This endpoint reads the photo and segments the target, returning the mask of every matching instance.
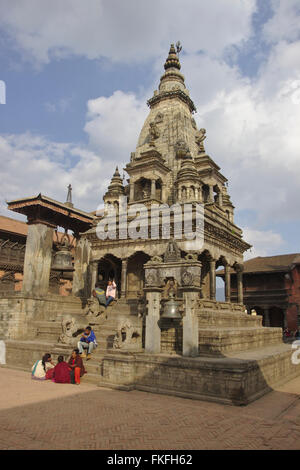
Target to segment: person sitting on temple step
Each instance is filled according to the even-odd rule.
[[[71,369],[68,363],[64,361],[64,358],[61,354],[58,358],[58,362],[55,367],[54,369],[52,381],[56,383],[61,383],[65,384],[66,383],[70,384],[71,383],[71,379],[70,375]]]
[[[84,367],[83,362],[78,349],[74,349],[70,358],[68,362],[68,364],[70,367],[70,376],[71,384],[74,384],[79,385],[80,383],[80,377],[82,377],[86,372]]]
[[[106,307],[106,296],[105,291],[101,288],[99,284],[96,284],[95,289],[93,289],[92,293],[93,297],[97,298],[99,305],[99,306],[103,306]],[[99,312],[95,315],[97,316],[105,310],[101,310],[103,311],[97,311]]]
[[[87,359],[88,361],[91,357],[91,353],[92,353],[94,348],[97,347],[97,343],[95,334],[91,327],[87,326],[82,334],[82,335],[79,342],[78,343],[78,347],[79,353],[81,357],[87,357]],[[83,350],[83,349],[87,349],[87,356],[86,355],[86,354]]]
[[[35,364],[33,365],[32,370],[32,379],[39,380],[44,380],[52,378],[52,371],[55,367],[52,361],[50,353],[46,353],[41,360],[37,360]]]
[[[116,285],[114,281],[115,280],[109,280],[108,283],[106,291],[106,309],[111,302],[115,300],[116,296]]]

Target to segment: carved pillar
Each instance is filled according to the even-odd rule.
[[[147,291],[146,290],[147,308],[146,324],[145,339],[145,352],[150,353],[157,354],[161,352],[161,332],[160,328],[158,324],[160,317],[161,290],[159,288],[155,290]]]
[[[222,192],[220,191],[218,195],[218,203],[221,208],[223,205],[223,201]]]
[[[210,269],[210,298],[211,300],[215,300],[216,298],[216,260],[212,259],[209,261]]]
[[[240,265],[237,265],[235,269],[237,274],[237,299],[238,303],[243,303],[243,269],[244,269],[243,265],[239,264]]]
[[[177,194],[177,200],[180,201],[181,201],[182,195],[181,190],[182,192],[181,187],[178,187]]]
[[[166,184],[164,183],[162,183],[162,196],[161,198],[163,203],[164,203],[168,202],[165,200],[167,200],[166,195]]]
[[[127,279],[127,268],[128,260],[126,259],[122,259],[122,263],[121,280],[121,298],[125,298],[126,296],[126,291],[127,285],[126,287]]]
[[[156,194],[156,182],[153,178],[151,181],[151,198],[155,198]]]
[[[230,302],[231,300],[231,282],[230,269],[230,265],[228,264],[226,265],[225,266],[225,300],[226,302]]]
[[[130,182],[130,190],[129,201],[132,202],[134,201],[134,182]]]
[[[211,185],[209,185],[209,194],[208,201],[209,203],[213,203],[214,201],[214,197],[213,186]]]
[[[92,293],[92,292],[95,288],[97,282],[98,268],[98,261],[94,261],[92,262],[91,263],[91,295]]]
[[[198,199],[197,199],[201,204],[203,201],[202,186],[199,186],[198,191]]]
[[[199,298],[199,291],[187,291],[183,293],[184,305],[183,328],[183,339],[182,352],[183,356],[193,357],[198,355],[199,341],[198,334],[199,336],[198,322],[198,318],[194,310],[196,306],[197,301]]]
[[[33,223],[28,226],[24,263],[24,274],[22,287],[22,291],[27,294],[46,295],[48,291],[49,285],[50,273],[52,257],[53,233],[53,227],[42,223]]]

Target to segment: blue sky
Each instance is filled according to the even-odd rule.
[[[66,197],[67,185],[72,182],[75,205],[89,211],[95,210],[117,165],[124,167],[136,145],[139,133],[148,111],[146,102],[158,85],[170,43],[180,40],[183,46],[181,55],[182,71],[198,112],[195,117],[198,125],[207,129],[206,149],[229,181],[229,192],[235,208],[235,222],[244,229],[244,238],[254,246],[248,257],[269,255],[299,251],[300,130],[300,10],[298,0],[213,0],[209,2],[169,0],[155,0],[151,3],[143,0],[89,0],[89,4],[78,0],[28,0],[24,2],[13,0],[0,0],[0,79],[5,81],[7,89],[6,104],[0,104],[0,213],[7,215],[5,200],[42,193],[63,201]]]

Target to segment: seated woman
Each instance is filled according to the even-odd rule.
[[[114,281],[115,280],[109,280],[108,283],[106,291],[106,301],[105,308],[107,308],[110,303],[115,300],[116,296],[116,285]]]
[[[53,379],[52,377],[53,382],[58,383],[66,383],[70,384],[71,383],[71,379],[70,374],[71,369],[68,363],[64,361],[64,357],[63,356],[59,356],[58,358],[58,362],[54,369],[53,370]]]
[[[71,372],[70,370],[71,383],[79,385],[80,383],[80,377],[82,377],[86,371],[85,370],[82,359],[79,353],[79,349],[74,349],[70,358],[68,362],[69,366],[70,366]]]
[[[33,365],[32,370],[32,376],[31,374],[32,379],[38,380],[42,380],[51,379],[53,374],[54,365],[51,358],[51,354],[47,353],[46,353],[41,360],[37,360],[35,364]]]

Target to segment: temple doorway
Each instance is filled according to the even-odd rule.
[[[150,260],[149,256],[143,252],[137,252],[128,259],[127,272],[127,284],[126,297],[130,299],[137,299],[139,294],[143,294],[143,290],[145,281],[145,275],[143,265]]]
[[[98,283],[102,289],[106,290],[107,286],[109,280],[114,279],[117,286],[117,297],[120,297],[121,289],[121,260],[110,254],[108,254],[101,258],[98,265],[98,273],[96,283]]]

